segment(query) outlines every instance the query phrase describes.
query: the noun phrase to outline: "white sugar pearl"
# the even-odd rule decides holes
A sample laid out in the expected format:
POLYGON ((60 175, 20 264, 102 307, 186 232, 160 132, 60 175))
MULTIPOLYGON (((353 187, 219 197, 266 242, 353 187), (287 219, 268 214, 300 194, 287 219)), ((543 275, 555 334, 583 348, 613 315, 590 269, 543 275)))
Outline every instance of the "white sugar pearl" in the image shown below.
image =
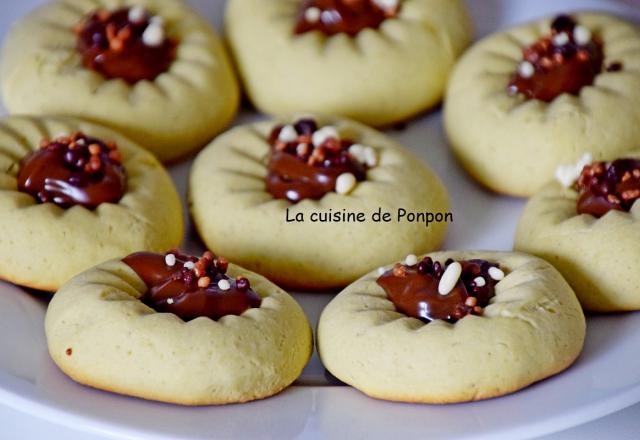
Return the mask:
POLYGON ((165 34, 164 29, 160 24, 151 23, 145 30, 142 35, 142 40, 145 45, 152 47, 157 47, 163 44, 165 38, 165 34))
POLYGON ((378 275, 382 276, 383 275, 388 271, 383 267, 379 267, 377 270, 378 275))
POLYGON ((219 289, 225 291, 229 290, 231 287, 231 286, 228 280, 224 279, 220 279, 217 284, 219 289))
POLYGON ((355 159, 359 162, 363 163, 366 161, 365 152, 366 147, 360 144, 354 144, 349 147, 348 151, 353 157, 355 159))
POLYGON ((138 23, 144 20, 144 19, 146 15, 146 11, 144 7, 140 6, 134 6, 129 10, 128 15, 128 20, 133 23, 138 23))
POLYGON ((531 62, 527 61, 522 61, 518 66, 518 74, 523 78, 532 78, 535 72, 535 68, 533 64, 531 62))
POLYGON ((278 140, 285 143, 290 143, 294 142, 298 139, 298 135, 296 130, 295 129, 292 125, 284 125, 279 133, 278 140))
POLYGON ((300 156, 302 156, 307 152, 308 148, 307 144, 301 143, 297 145, 296 149, 296 153, 300 156))
POLYGON ((174 300, 172 298, 168 298, 167 300, 167 304, 169 304, 170 305, 174 303, 174 300))
POLYGON ((474 279, 474 284, 478 287, 483 287, 486 285, 486 281, 483 277, 479 276, 474 279))
POLYGON ((165 255, 165 262, 167 266, 173 267, 176 263, 176 256, 173 254, 169 254, 165 255))
POLYGON ((366 165, 371 168, 376 166, 378 161, 377 155, 375 150, 371 147, 367 147, 364 152, 366 165))
POLYGON ((192 261, 188 261, 184 263, 183 267, 189 270, 193 270, 195 266, 195 265, 192 261))
POLYGON ((341 140, 339 134, 336 128, 332 126, 327 126, 320 129, 313 133, 312 138, 312 142, 315 147, 319 147, 328 139, 333 138, 337 140, 341 140))
POLYGON ((446 269, 439 283, 438 290, 439 294, 444 296, 449 294, 455 287, 459 279, 462 272, 462 265, 458 262, 452 262, 446 269))
POLYGON ((505 276, 504 272, 500 269, 496 267, 490 267, 488 271, 489 276, 495 281, 499 281, 503 280, 505 276))
POLYGON ((417 256, 413 254, 409 254, 406 258, 405 261, 405 265, 409 266, 413 266, 417 264, 418 264, 418 260, 417 256))
POLYGON ((589 43, 592 39, 592 35, 591 31, 587 28, 579 25, 574 28, 573 37, 575 41, 578 45, 585 45, 589 43))
POLYGON ((400 0, 373 0, 374 3, 380 8, 384 10, 393 10, 399 7, 400 0))
POLYGON ((310 7, 305 11, 305 15, 304 16, 306 21, 310 23, 315 23, 319 21, 321 15, 321 11, 319 8, 315 7, 310 7))
POLYGON ((157 15, 150 17, 150 23, 162 26, 164 26, 165 22, 164 18, 161 16, 157 15))
POLYGON ((564 32, 562 32, 553 36, 552 41, 555 46, 563 46, 569 43, 570 39, 568 34, 564 32))
POLYGON ((336 180, 335 189, 336 193, 343 195, 349 194, 355 187, 357 183, 355 176, 351 173, 341 173, 336 180))

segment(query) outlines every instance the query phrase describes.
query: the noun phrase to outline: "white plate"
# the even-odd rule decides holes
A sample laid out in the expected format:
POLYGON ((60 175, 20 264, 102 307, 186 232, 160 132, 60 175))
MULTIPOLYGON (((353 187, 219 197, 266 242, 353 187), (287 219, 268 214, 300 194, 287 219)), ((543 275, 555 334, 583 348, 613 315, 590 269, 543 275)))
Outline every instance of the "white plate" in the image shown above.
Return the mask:
MULTIPOLYGON (((640 352, 637 336, 640 331, 640 314, 589 317, 586 349, 575 365, 565 373, 509 396, 482 402, 446 406, 410 405, 371 400, 349 387, 332 385, 315 355, 296 385, 274 398, 248 404, 223 407, 187 408, 144 401, 103 392, 77 385, 59 371, 47 356, 42 322, 46 305, 45 298, 0 282, 0 402, 24 412, 79 430, 127 438, 287 438, 302 437, 387 438, 398 434, 427 438, 527 438, 558 431, 608 414, 640 401, 640 352)), ((523 205, 523 201, 495 196, 479 189, 459 168, 445 146, 440 114, 435 112, 410 123, 406 130, 388 132, 431 163, 444 180, 453 197, 454 222, 446 243, 446 248, 510 249, 516 222, 523 205)), ((640 8, 607 1, 533 0, 516 2, 511 0, 471 0, 470 4, 480 34, 550 13, 578 9, 604 9, 640 19, 640 8)), ((41 1, 5 0, 0 5, 0 33, 4 34, 9 24, 41 1)), ((298 294, 298 298, 315 325, 319 313, 332 296, 327 294, 298 294)), ((200 0, 192 2, 219 27, 223 1, 200 0)), ((172 174, 184 195, 189 162, 172 167, 172 174)), ((195 252, 202 249, 191 229, 184 248, 195 252)), ((237 121, 244 122, 258 117, 246 112, 237 121)))

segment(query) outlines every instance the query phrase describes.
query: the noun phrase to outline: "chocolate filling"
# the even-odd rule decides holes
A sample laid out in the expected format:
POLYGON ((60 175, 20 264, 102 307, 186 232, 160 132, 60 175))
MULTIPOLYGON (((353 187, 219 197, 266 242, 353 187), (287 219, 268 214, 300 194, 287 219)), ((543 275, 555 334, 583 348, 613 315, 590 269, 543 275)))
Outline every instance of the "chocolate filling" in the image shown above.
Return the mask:
POLYGON ((329 35, 344 33, 350 36, 355 36, 364 29, 368 28, 377 29, 383 21, 398 14, 399 2, 397 6, 383 7, 381 2, 373 0, 306 0, 301 9, 295 29, 296 35, 312 31, 319 31, 329 35))
POLYGON ((83 65, 87 68, 98 72, 110 79, 118 78, 132 84, 142 80, 153 80, 159 75, 167 71, 175 58, 177 42, 171 39, 164 38, 160 44, 154 45, 145 44, 143 35, 151 23, 151 18, 146 12, 135 22, 129 19, 130 8, 121 8, 113 11, 99 10, 91 14, 76 28, 77 40, 77 49, 81 56, 83 65))
MULTIPOLYGON (((591 36, 591 32, 586 28, 580 25, 570 16, 562 15, 555 18, 551 25, 551 34, 542 38, 532 45, 523 50, 523 60, 512 77, 507 90, 512 94, 520 94, 527 98, 550 102, 563 93, 578 95, 583 87, 592 85, 596 77, 603 70, 604 56, 602 43, 591 36)), ((614 71, 621 69, 620 63, 614 63, 609 70, 614 71)))
POLYGON ((577 205, 577 214, 589 214, 600 218, 612 210, 624 211, 629 212, 634 203, 640 198, 640 160, 632 159, 620 159, 610 163, 598 162, 584 167, 576 186, 579 193, 577 205))
POLYGON ((228 264, 223 258, 216 257, 210 252, 205 252, 201 258, 187 256, 174 252, 165 255, 143 252, 127 256, 123 261, 135 271, 145 283, 148 289, 141 299, 148 306, 161 313, 172 313, 187 321, 200 317, 208 317, 215 320, 227 315, 240 315, 248 309, 260 307, 261 299, 251 288, 248 278, 239 277, 234 280, 225 275, 228 264), (185 264, 194 266, 185 268, 185 264))
POLYGON ((80 133, 75 133, 71 136, 59 138, 51 141, 43 141, 40 149, 22 159, 17 178, 18 189, 33 196, 40 203, 53 203, 64 208, 80 205, 92 210, 103 203, 117 203, 126 192, 127 178, 125 170, 121 163, 121 155, 114 143, 107 143, 80 133))
POLYGON ((482 260, 459 261, 462 267, 462 273, 449 293, 443 295, 439 293, 440 282, 448 266, 455 262, 449 258, 443 266, 440 262, 434 262, 430 257, 426 257, 415 265, 397 264, 393 269, 386 272, 377 279, 377 283, 382 287, 399 312, 421 320, 427 323, 439 319, 454 323, 469 314, 479 315, 495 295, 495 286, 498 282, 490 276, 489 271, 493 268, 499 269, 499 265, 482 260))
POLYGON ((286 199, 293 203, 306 199, 320 199, 326 194, 335 190, 338 177, 345 173, 352 173, 358 182, 365 180, 367 168, 349 153, 349 147, 353 145, 352 141, 328 137, 321 145, 314 147, 312 143, 313 134, 318 130, 316 122, 309 119, 303 119, 296 122, 293 126, 295 130, 295 139, 290 142, 286 142, 279 139, 283 126, 276 126, 268 139, 273 148, 269 158, 268 173, 265 181, 267 190, 277 199, 286 199))

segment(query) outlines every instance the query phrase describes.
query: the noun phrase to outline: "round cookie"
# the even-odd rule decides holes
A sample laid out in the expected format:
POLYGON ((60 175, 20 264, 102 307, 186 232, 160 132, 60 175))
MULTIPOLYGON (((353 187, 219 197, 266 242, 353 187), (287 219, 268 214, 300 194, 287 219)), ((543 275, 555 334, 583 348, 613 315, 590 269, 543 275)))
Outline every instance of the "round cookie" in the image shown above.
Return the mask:
POLYGON ((382 2, 375 0, 347 1, 301 1, 230 0, 226 15, 226 33, 248 96, 256 107, 267 113, 281 115, 299 111, 308 111, 349 117, 371 125, 380 126, 404 120, 436 104, 441 100, 449 74, 456 59, 471 40, 471 23, 462 1, 454 0, 405 0, 398 2, 382 2), (388 9, 379 26, 375 20, 361 31, 328 35, 318 30, 296 33, 302 19, 311 9, 318 15, 316 23, 323 21, 323 15, 363 16, 370 13, 379 3, 388 9), (349 11, 352 6, 359 12, 349 11))
MULTIPOLYGON (((448 86, 445 102, 445 126, 450 143, 462 166, 479 182, 493 191, 519 196, 531 196, 552 178, 556 167, 561 164, 575 162, 584 152, 591 152, 596 159, 611 159, 636 146, 640 133, 640 35, 637 27, 618 18, 602 14, 575 14, 580 29, 578 40, 592 34, 591 43, 602 44, 604 55, 601 72, 596 75, 592 85, 583 87, 575 94, 563 93, 548 102, 542 99, 526 99, 520 94, 510 94, 507 89, 514 75, 531 76, 533 63, 523 62, 523 50, 550 33, 551 20, 547 19, 513 28, 487 37, 468 50, 455 68, 448 86)), ((535 58, 535 50, 528 50, 529 59, 535 58)), ((563 84, 562 80, 555 78, 549 84, 563 84)), ((568 78, 577 78, 576 72, 568 72, 568 78)))
MULTIPOLYGON (((303 290, 324 290, 342 287, 387 261, 390 256, 400 258, 408 253, 420 253, 435 249, 442 243, 448 222, 433 222, 426 227, 424 223, 396 219, 399 208, 411 213, 448 214, 448 194, 436 175, 402 146, 379 132, 349 120, 330 118, 316 118, 319 128, 315 135, 336 129, 343 139, 350 139, 374 153, 376 164, 362 175, 362 180, 350 192, 342 194, 332 191, 317 199, 306 198, 296 203, 275 196, 268 189, 267 182, 270 172, 269 158, 272 147, 269 142, 280 122, 270 121, 237 127, 218 137, 195 160, 190 176, 189 203, 194 222, 200 235, 209 248, 267 277, 281 286, 303 290), (322 221, 316 216, 329 214, 336 216, 362 214, 363 221, 322 221), (373 215, 379 212, 390 213, 389 221, 372 221, 373 215)), ((282 120, 291 123, 295 118, 282 120)))
POLYGON ((506 274, 495 286, 495 295, 479 317, 470 313, 453 324, 439 319, 427 323, 399 312, 377 281, 379 273, 370 273, 346 288, 327 306, 320 317, 317 333, 318 350, 324 365, 337 378, 374 398, 398 401, 441 404, 480 400, 508 394, 562 371, 572 364, 582 350, 585 334, 585 319, 575 295, 559 273, 543 260, 523 254, 490 252, 444 252, 430 255, 433 261, 482 259, 499 264, 506 274))
MULTIPOLYGON (((239 88, 224 48, 209 24, 182 2, 171 0, 99 0, 95 1, 59 0, 45 4, 14 25, 5 42, 0 73, 4 102, 10 112, 26 114, 58 114, 79 117, 116 129, 151 151, 163 161, 172 161, 203 145, 228 124, 235 114, 239 101, 239 88), (171 43, 168 65, 158 69, 159 75, 137 81, 118 79, 117 74, 133 75, 160 55, 145 55, 137 45, 130 58, 118 59, 116 50, 95 56, 112 57, 109 74, 116 70, 116 77, 109 79, 106 73, 85 66, 79 47, 79 32, 94 12, 101 10, 112 11, 141 6, 147 9, 137 13, 160 17, 151 34, 144 41, 166 35, 164 42, 171 43), (143 67, 136 65, 128 69, 120 66, 138 56, 144 60, 143 67)), ((112 48, 123 43, 111 34, 109 44, 112 48)), ((158 40, 143 44, 157 51, 158 40)))
POLYGON ((252 288, 262 299, 259 307, 250 308, 240 315, 227 315, 217 320, 201 317, 185 322, 173 313, 158 313, 140 300, 148 288, 131 267, 121 261, 110 261, 84 272, 70 281, 57 292, 46 311, 45 327, 49 352, 55 363, 75 381, 92 387, 141 398, 185 405, 206 405, 242 402, 268 397, 287 387, 298 377, 311 354, 312 340, 310 325, 300 306, 281 289, 260 276, 230 264, 227 273, 232 278, 240 275, 250 280, 252 288))
POLYGON ((17 284, 41 290, 54 291, 73 276, 94 265, 112 258, 121 257, 135 250, 163 250, 176 246, 181 242, 184 230, 181 202, 171 179, 159 162, 149 153, 113 131, 90 124, 67 118, 53 118, 10 117, 0 121, 0 235, 0 277, 17 284), (122 157, 122 163, 127 175, 126 191, 117 203, 103 203, 92 210, 79 205, 63 208, 54 203, 39 203, 31 194, 18 190, 18 178, 23 158, 36 151, 43 140, 71 134, 78 131, 102 140, 115 142, 122 157))
MULTIPOLYGON (((598 312, 614 312, 640 310, 640 276, 637 269, 640 258, 640 203, 635 201, 628 212, 620 210, 612 210, 600 217, 585 213, 579 214, 576 209, 580 193, 573 187, 565 187, 557 182, 550 182, 528 202, 517 227, 514 248, 519 251, 529 252, 547 260, 559 270, 573 288, 585 309, 598 312)), ((624 156, 639 159, 640 153, 636 152, 624 156)), ((640 172, 637 172, 636 183, 640 178, 640 172)))

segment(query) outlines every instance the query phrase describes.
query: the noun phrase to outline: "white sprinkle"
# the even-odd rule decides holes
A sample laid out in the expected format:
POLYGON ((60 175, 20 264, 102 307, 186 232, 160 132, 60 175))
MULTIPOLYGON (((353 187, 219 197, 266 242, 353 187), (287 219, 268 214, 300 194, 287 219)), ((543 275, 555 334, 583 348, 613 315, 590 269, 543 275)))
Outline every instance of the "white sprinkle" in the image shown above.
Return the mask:
POLYGON ((142 40, 145 45, 152 47, 157 47, 163 44, 165 37, 165 33, 162 24, 156 23, 152 21, 145 30, 142 35, 142 40))
POLYGON ((569 35, 565 32, 561 32, 553 36, 552 41, 555 46, 563 46, 569 43, 570 39, 569 35))
POLYGON ((176 258, 174 254, 169 254, 165 255, 165 262, 167 266, 173 267, 176 263, 176 258))
POLYGON ((474 279, 474 284, 478 287, 483 287, 486 285, 486 281, 483 277, 479 276, 474 279))
POLYGON ((349 147, 348 151, 353 157, 355 159, 359 162, 364 163, 366 162, 365 152, 366 148, 364 145, 358 144, 354 144, 349 147))
POLYGON ((505 276, 504 272, 500 269, 496 267, 490 267, 488 271, 489 276, 495 281, 499 281, 503 280, 505 276))
POLYGON ((418 264, 418 260, 417 256, 413 254, 409 254, 406 258, 405 261, 405 265, 409 266, 413 266, 417 264, 418 264))
POLYGON ((301 143, 299 144, 298 144, 296 148, 296 152, 299 156, 303 156, 307 151, 307 144, 301 143))
POLYGON ((341 173, 336 180, 335 189, 336 193, 343 195, 349 194, 355 187, 357 183, 355 176, 351 173, 341 173))
POLYGON ((278 140, 285 143, 290 143, 294 142, 298 139, 298 135, 296 130, 295 129, 292 125, 284 125, 279 133, 278 140))
POLYGON ((376 166, 378 161, 377 155, 375 150, 371 147, 367 147, 364 152, 365 154, 365 162, 367 166, 371 168, 376 166))
POLYGON ((310 23, 315 23, 319 21, 321 15, 321 11, 319 8, 315 7, 309 7, 305 12, 305 20, 310 23))
POLYGON ((575 41, 578 45, 586 45, 590 42, 592 38, 592 34, 590 30, 583 26, 579 25, 574 28, 573 37, 575 41))
POLYGON ((398 8, 400 0, 373 0, 374 5, 375 4, 381 9, 386 10, 384 11, 390 10, 394 10, 398 8))
POLYGON ((167 304, 171 304, 170 305, 174 303, 174 300, 172 298, 168 298, 167 300, 167 304))
POLYGON ((453 262, 448 266, 443 274, 438 287, 438 291, 440 295, 448 295, 455 287, 459 279, 462 272, 462 265, 458 262, 453 262))
POLYGON ((131 8, 128 13, 128 20, 133 23, 138 23, 143 21, 146 15, 146 11, 144 7, 138 5, 131 8))
POLYGON ((162 26, 164 26, 165 22, 164 18, 161 16, 157 15, 150 17, 150 23, 162 26))
POLYGON ((313 133, 312 138, 312 142, 315 147, 319 147, 327 140, 333 138, 337 140, 341 140, 339 134, 336 128, 332 126, 327 126, 320 129, 313 133))
POLYGON ((571 187, 574 183, 580 176, 585 166, 592 164, 593 158, 590 153, 585 153, 578 162, 574 164, 562 165, 557 168, 555 174, 556 179, 563 187, 567 188, 571 187))
POLYGON ((195 266, 194 262, 190 261, 188 261, 184 263, 183 267, 189 270, 193 270, 195 266))
POLYGON ((523 78, 532 78, 535 72, 535 68, 533 64, 531 62, 527 61, 522 61, 518 66, 518 74, 523 78))
POLYGON ((224 279, 222 279, 218 281, 218 285, 217 283, 219 289, 225 291, 230 289, 231 287, 231 286, 228 280, 224 279))
POLYGON ((388 271, 383 267, 379 267, 377 270, 378 275, 383 275, 388 271))

